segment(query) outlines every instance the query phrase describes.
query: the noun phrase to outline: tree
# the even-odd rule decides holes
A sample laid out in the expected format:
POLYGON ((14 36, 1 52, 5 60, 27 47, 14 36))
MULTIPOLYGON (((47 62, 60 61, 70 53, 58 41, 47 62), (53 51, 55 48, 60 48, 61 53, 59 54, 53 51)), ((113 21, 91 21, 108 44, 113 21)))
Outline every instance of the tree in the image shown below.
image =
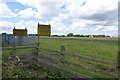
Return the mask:
POLYGON ((53 37, 57 37, 59 35, 52 35, 53 37))
POLYGON ((82 35, 80 35, 80 37, 85 37, 82 35))
POLYGON ((73 33, 69 33, 68 35, 67 33, 67 37, 73 37, 74 36, 73 33))
POLYGON ((79 36, 81 35, 78 34, 74 35, 74 37, 81 37, 79 36))
POLYGON ((65 35, 61 35, 61 37, 65 37, 65 35))

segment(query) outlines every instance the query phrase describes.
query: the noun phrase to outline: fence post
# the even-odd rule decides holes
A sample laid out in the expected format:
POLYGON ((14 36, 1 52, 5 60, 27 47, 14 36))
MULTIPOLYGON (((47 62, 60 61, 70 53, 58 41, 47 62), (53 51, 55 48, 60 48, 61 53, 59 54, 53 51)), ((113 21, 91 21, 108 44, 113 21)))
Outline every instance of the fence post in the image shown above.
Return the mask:
POLYGON ((118 68, 117 66, 118 70, 117 68, 118 72, 118 80, 120 80, 120 52, 118 52, 118 68))
POLYGON ((36 45, 35 48, 35 50, 33 51, 31 55, 32 57, 31 62, 31 66, 32 64, 35 68, 36 70, 37 68, 37 62, 38 50, 38 45, 36 45))
POLYGON ((13 54, 17 55, 16 54, 16 47, 15 36, 14 37, 14 45, 13 54))
POLYGON ((39 46, 36 46, 36 52, 35 56, 36 60, 36 66, 37 64, 37 58, 39 50, 39 46))
POLYGON ((65 53, 64 55, 65 50, 65 46, 63 45, 61 45, 61 52, 63 52, 59 55, 61 55, 61 60, 60 60, 63 65, 65 64, 65 53))
POLYGON ((34 59, 33 57, 33 62, 36 66, 37 68, 37 59, 39 51, 39 35, 38 38, 38 42, 35 47, 35 51, 33 55, 34 59))
POLYGON ((10 51, 10 55, 15 55, 16 53, 16 47, 15 36, 13 36, 13 48, 11 52, 10 51))

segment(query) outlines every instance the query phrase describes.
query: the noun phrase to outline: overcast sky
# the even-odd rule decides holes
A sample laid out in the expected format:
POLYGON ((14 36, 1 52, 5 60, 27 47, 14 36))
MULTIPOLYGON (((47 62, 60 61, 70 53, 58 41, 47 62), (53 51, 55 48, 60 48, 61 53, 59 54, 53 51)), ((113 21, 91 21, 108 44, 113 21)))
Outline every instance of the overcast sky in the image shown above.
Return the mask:
POLYGON ((12 29, 15 27, 16 28, 22 29, 23 28, 27 28, 29 34, 36 34, 37 32, 37 24, 38 22, 41 24, 51 24, 52 29, 51 34, 52 32, 52 35, 58 34, 56 35, 65 35, 69 33, 80 34, 103 34, 113 36, 117 36, 118 34, 118 1, 120 0, 0 0, 0 33, 6 32, 7 33, 12 33, 12 29))

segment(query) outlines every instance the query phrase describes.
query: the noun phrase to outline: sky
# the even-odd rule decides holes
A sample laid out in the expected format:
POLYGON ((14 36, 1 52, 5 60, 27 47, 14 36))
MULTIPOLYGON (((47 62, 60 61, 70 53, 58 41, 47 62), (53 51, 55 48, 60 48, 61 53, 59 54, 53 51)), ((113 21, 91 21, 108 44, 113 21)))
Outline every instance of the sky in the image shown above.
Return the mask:
POLYGON ((37 26, 38 22, 41 24, 51 24, 51 34, 54 35, 67 35, 68 33, 81 34, 87 35, 88 34, 92 34, 90 35, 97 34, 114 36, 118 36, 118 1, 120 0, 0 0, 0 33, 4 33, 5 32, 9 34, 10 34, 14 33, 12 31, 14 27, 17 29, 22 29, 27 28, 28 30, 28 34, 37 34, 37 26))

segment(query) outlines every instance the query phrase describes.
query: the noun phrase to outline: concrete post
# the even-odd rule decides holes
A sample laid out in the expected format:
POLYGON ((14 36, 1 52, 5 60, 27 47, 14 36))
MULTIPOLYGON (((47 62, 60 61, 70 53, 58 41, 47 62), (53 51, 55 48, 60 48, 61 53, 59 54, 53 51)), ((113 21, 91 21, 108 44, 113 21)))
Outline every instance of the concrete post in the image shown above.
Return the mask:
POLYGON ((120 52, 118 52, 118 68, 117 66, 118 74, 118 80, 120 80, 120 52))
POLYGON ((36 57, 35 61, 37 66, 37 59, 39 51, 39 46, 36 46, 35 59, 36 57))
POLYGON ((62 51, 61 56, 61 62, 64 66, 65 62, 65 55, 64 54, 65 50, 65 46, 63 45, 61 45, 61 53, 62 51))
POLYGON ((65 50, 65 46, 63 45, 61 45, 61 52, 64 52, 65 50))
MULTIPOLYGON (((37 65, 37 59, 39 51, 39 35, 38 37, 38 42, 35 48, 36 48, 34 53, 36 54, 33 54, 34 56, 33 55, 35 63, 37 65)), ((36 67, 37 67, 37 66, 36 66, 36 67)))
POLYGON ((50 49, 50 36, 48 39, 48 49, 50 49))
POLYGON ((15 39, 15 35, 13 38, 13 49, 10 54, 11 55, 15 54, 14 55, 17 53, 16 52, 16 46, 15 39))

